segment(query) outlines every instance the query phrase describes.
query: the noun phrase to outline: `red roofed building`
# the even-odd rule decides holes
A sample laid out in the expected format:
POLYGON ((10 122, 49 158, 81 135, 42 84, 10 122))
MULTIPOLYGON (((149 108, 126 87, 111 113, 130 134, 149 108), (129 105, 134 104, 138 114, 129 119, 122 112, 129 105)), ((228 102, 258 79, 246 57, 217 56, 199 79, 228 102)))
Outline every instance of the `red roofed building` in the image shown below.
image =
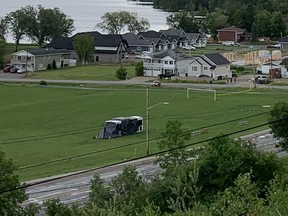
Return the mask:
POLYGON ((243 37, 246 30, 244 29, 239 28, 232 26, 230 27, 228 27, 216 30, 218 31, 218 42, 231 41, 237 42, 243 37))

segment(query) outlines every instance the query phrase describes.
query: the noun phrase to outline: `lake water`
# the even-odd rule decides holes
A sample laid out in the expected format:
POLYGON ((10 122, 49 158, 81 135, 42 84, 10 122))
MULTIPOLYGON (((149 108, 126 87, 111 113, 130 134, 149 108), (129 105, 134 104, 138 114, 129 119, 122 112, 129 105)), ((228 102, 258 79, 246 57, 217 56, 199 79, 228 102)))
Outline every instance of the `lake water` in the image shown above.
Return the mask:
MULTIPOLYGON (((52 8, 57 7, 67 15, 72 16, 70 17, 74 20, 74 24, 76 29, 74 33, 79 32, 87 31, 91 31, 95 30, 100 31, 99 29, 94 29, 95 25, 101 21, 101 17, 107 12, 112 12, 122 10, 138 13, 138 17, 142 17, 148 19, 150 23, 150 29, 158 31, 162 29, 167 29, 166 18, 169 14, 160 10, 153 9, 152 5, 148 3, 144 5, 139 4, 139 2, 133 2, 125 0, 2 0, 0 10, 0 17, 4 17, 8 13, 15 11, 27 5, 31 5, 35 7, 40 4, 45 8, 52 8)), ((12 40, 11 36, 7 37, 7 41, 11 42, 12 40)))

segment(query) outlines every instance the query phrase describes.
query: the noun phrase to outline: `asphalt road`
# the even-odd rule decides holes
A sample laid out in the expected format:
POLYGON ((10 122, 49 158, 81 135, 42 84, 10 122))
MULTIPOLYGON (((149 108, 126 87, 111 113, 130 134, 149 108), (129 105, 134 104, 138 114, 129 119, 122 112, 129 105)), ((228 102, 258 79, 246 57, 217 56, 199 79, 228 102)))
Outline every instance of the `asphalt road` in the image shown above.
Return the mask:
MULTIPOLYGON (((237 83, 225 84, 206 84, 184 83, 167 83, 163 82, 161 86, 166 87, 189 88, 208 88, 212 89, 223 88, 228 88, 243 87, 247 88, 251 87, 251 82, 250 82, 252 75, 245 75, 237 78, 237 83)), ((150 86, 151 82, 147 82, 147 80, 152 80, 156 77, 149 77, 151 78, 141 79, 120 80, 118 81, 105 81, 83 80, 50 80, 44 79, 49 84, 55 84, 59 83, 68 84, 76 84, 83 85, 88 84, 111 85, 135 85, 150 86)), ((40 83, 41 79, 37 79, 25 78, 25 75, 21 74, 13 74, 0 72, 0 82, 23 83, 40 83)), ((278 86, 258 84, 255 86, 258 88, 271 88, 288 89, 288 86, 278 86)))

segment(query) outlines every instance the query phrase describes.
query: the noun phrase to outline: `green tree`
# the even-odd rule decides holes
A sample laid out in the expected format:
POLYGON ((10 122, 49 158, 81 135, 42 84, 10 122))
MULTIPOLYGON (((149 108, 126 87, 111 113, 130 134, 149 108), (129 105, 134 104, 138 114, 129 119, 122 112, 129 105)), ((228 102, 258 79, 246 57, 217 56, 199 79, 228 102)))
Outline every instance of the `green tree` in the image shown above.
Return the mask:
POLYGON ((217 37, 217 30, 221 28, 226 27, 229 25, 228 22, 229 17, 225 15, 225 14, 222 10, 218 9, 214 12, 210 13, 207 17, 207 27, 215 40, 217 37))
POLYGON ((94 37, 89 34, 79 34, 74 38, 73 43, 74 50, 75 50, 77 54, 79 59, 82 63, 82 65, 88 64, 88 60, 90 59, 94 52, 94 37))
POLYGON ((0 151, 0 215, 11 215, 15 216, 20 215, 23 210, 23 207, 21 207, 21 203, 27 199, 27 197, 25 193, 25 189, 20 189, 21 185, 22 186, 17 175, 13 173, 16 171, 16 167, 11 159, 8 159, 5 154, 5 153, 0 151))
POLYGON ((43 43, 48 42, 57 37, 70 35, 74 29, 73 20, 69 18, 61 11, 57 8, 51 9, 46 9, 40 5, 36 8, 31 6, 27 6, 21 9, 25 12, 25 17, 23 22, 25 23, 24 30, 25 28, 25 33, 29 38, 37 43, 41 47, 43 43))
POLYGON ((138 76, 144 76, 144 68, 142 60, 141 62, 137 62, 135 66, 135 75, 138 76))
POLYGON ((288 102, 279 102, 274 106, 270 112, 270 118, 268 119, 269 125, 272 131, 274 137, 280 139, 280 144, 283 148, 287 150, 288 148, 288 130, 287 132, 288 124, 288 102))
POLYGON ((262 37, 266 36, 267 37, 271 36, 271 32, 272 24, 271 15, 268 11, 264 10, 257 12, 254 19, 257 35, 258 37, 262 37))
POLYGON ((6 39, 1 39, 0 37, 0 68, 3 68, 5 63, 5 56, 6 52, 7 44, 5 40, 6 39))
POLYGON ((109 187, 106 187, 104 184, 104 179, 103 181, 100 177, 100 175, 96 174, 98 175, 94 175, 93 179, 91 181, 91 188, 90 186, 91 191, 89 194, 89 202, 96 206, 103 207, 107 206, 112 199, 113 198, 113 194, 109 187))
POLYGON ((283 168, 276 155, 271 153, 267 153, 259 150, 251 143, 245 141, 232 139, 224 136, 220 136, 210 141, 203 152, 199 156, 197 160, 199 172, 199 176, 198 187, 201 188, 200 194, 203 200, 210 200, 219 192, 223 191, 227 188, 232 186, 234 182, 239 175, 251 172, 253 182, 255 182, 259 190, 263 193, 265 193, 265 189, 270 180, 272 180, 277 173, 282 173, 283 168))
POLYGON ((9 27, 9 31, 10 31, 15 41, 15 51, 18 51, 18 48, 21 38, 22 40, 25 35, 25 30, 26 22, 27 22, 25 10, 23 8, 10 13, 5 17, 7 23, 9 27))
POLYGON ((118 68, 115 75, 118 79, 122 80, 125 80, 127 77, 127 73, 128 75, 127 69, 121 66, 119 69, 118 68))
POLYGON ((131 166, 128 166, 123 169, 123 172, 113 179, 110 185, 110 190, 114 192, 114 198, 116 206, 117 211, 124 213, 124 215, 136 215, 144 210, 143 202, 145 202, 147 194, 147 187, 144 181, 141 176, 137 173, 136 168, 131 166))
POLYGON ((187 33, 195 32, 199 32, 200 29, 199 22, 197 22, 194 18, 192 14, 184 11, 179 13, 171 14, 170 15, 166 17, 166 22, 169 27, 173 28, 180 29, 187 33))
POLYGON ((127 28, 129 32, 133 33, 137 33, 143 31, 149 30, 150 26, 150 24, 148 20, 144 18, 138 18, 137 15, 138 17, 137 13, 135 13, 131 12, 126 24, 127 24, 127 28))
POLYGON ((272 13, 272 18, 271 23, 272 21, 271 32, 271 37, 277 39, 281 37, 286 35, 286 28, 285 21, 283 15, 279 12, 276 12, 272 13))
POLYGON ((96 28, 98 28, 104 31, 106 31, 110 34, 120 34, 126 27, 128 31, 135 33, 140 32, 138 31, 148 30, 150 25, 148 20, 143 18, 138 18, 137 13, 130 12, 124 11, 117 11, 115 12, 107 12, 101 17, 102 21, 102 22, 96 24, 96 28))
POLYGON ((163 138, 159 143, 158 141, 158 146, 160 150, 170 150, 170 151, 160 154, 157 158, 156 163, 158 163, 159 164, 161 168, 166 169, 172 168, 184 165, 187 161, 188 158, 192 157, 191 152, 187 151, 185 147, 184 149, 186 143, 189 139, 191 137, 190 133, 185 133, 183 129, 182 130, 182 126, 181 122, 177 121, 169 121, 166 125, 166 129, 164 133, 162 133, 163 138))
POLYGON ((4 39, 5 41, 5 35, 7 32, 7 22, 6 18, 0 18, 0 39, 4 39))

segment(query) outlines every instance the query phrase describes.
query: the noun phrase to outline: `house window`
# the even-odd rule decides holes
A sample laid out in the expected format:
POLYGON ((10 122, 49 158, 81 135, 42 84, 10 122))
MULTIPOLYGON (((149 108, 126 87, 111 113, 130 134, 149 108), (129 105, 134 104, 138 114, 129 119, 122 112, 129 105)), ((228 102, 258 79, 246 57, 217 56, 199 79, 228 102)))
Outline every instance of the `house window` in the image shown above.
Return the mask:
POLYGON ((165 61, 164 64, 168 64, 168 61, 165 61))
POLYGON ((172 65, 173 65, 173 61, 169 61, 169 64, 172 65))
POLYGON ((27 60, 30 61, 33 59, 31 57, 27 57, 27 60))
POLYGON ((18 56, 17 59, 20 60, 21 60, 21 56, 18 56))
POLYGON ((98 62, 99 62, 99 56, 96 56, 96 57, 95 61, 98 62))
POLYGON ((197 66, 192 66, 192 71, 197 71, 197 66))
POLYGON ((204 70, 208 70, 208 67, 204 67, 204 70))

